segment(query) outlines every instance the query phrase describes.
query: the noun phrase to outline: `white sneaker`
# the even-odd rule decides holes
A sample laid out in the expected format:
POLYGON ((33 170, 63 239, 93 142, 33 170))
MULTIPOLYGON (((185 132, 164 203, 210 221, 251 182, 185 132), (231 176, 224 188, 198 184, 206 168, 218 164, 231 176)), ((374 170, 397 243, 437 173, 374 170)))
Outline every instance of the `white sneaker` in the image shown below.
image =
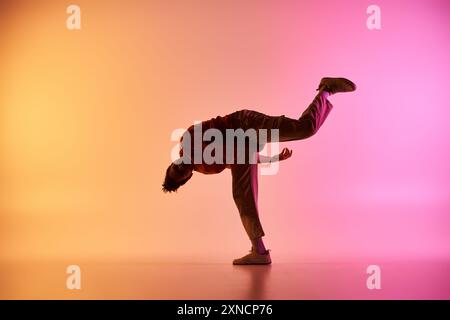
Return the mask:
POLYGON ((233 265, 258 265, 271 264, 270 250, 266 250, 265 254, 260 254, 251 248, 250 253, 240 258, 233 260, 233 265))

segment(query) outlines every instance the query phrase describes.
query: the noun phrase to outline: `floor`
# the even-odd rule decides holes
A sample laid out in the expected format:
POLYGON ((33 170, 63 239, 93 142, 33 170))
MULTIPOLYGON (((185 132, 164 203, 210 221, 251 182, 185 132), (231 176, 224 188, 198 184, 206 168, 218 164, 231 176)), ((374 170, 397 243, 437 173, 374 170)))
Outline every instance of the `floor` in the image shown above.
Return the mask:
POLYGON ((67 277, 66 268, 71 263, 59 262, 4 262, 0 264, 0 299, 7 299, 450 299, 450 261, 432 261, 384 262, 379 264, 381 289, 367 289, 368 275, 366 271, 368 264, 361 261, 348 263, 275 263, 269 266, 234 266, 230 264, 173 263, 163 262, 154 263, 138 262, 121 263, 107 262, 87 262, 79 264, 81 272, 81 290, 69 290, 66 286, 67 277))

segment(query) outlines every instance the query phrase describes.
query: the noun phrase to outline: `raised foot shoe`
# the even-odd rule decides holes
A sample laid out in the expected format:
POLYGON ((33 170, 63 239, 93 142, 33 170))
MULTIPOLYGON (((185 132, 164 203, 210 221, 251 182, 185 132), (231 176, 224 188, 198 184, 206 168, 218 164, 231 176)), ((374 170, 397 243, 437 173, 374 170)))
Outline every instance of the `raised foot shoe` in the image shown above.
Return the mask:
POLYGON ((321 81, 317 90, 320 90, 323 86, 325 90, 331 94, 334 94, 340 92, 351 92, 356 90, 356 85, 351 81, 345 78, 334 78, 326 77, 321 79, 321 81))
POLYGON ((254 250, 252 249, 249 254, 246 255, 240 258, 233 260, 233 265, 262 265, 271 264, 271 259, 269 250, 266 250, 265 254, 260 254, 254 250))

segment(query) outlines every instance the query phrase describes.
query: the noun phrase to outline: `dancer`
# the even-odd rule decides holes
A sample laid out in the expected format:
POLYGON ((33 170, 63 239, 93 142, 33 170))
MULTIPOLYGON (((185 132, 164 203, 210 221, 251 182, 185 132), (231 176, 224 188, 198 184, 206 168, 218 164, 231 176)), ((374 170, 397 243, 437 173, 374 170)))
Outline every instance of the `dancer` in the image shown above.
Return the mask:
POLYGON ((219 116, 192 126, 185 132, 181 141, 180 159, 176 160, 167 168, 163 186, 163 192, 175 192, 192 177, 194 171, 205 174, 216 174, 230 168, 232 176, 232 188, 233 198, 238 209, 242 223, 252 245, 250 253, 240 258, 233 260, 233 264, 239 265, 262 264, 271 264, 270 252, 266 248, 262 239, 265 234, 259 218, 257 202, 258 186, 258 163, 280 161, 288 159, 292 154, 291 150, 284 148, 280 154, 272 157, 263 156, 258 153, 264 146, 265 142, 284 142, 305 139, 314 135, 324 122, 333 107, 327 98, 331 95, 341 92, 350 92, 356 90, 356 85, 348 79, 342 78, 322 78, 317 89, 318 93, 312 102, 302 114, 299 119, 293 119, 282 116, 271 116, 251 110, 242 110, 223 116, 219 116), (209 139, 204 139, 204 133, 211 129, 222 134, 229 139, 223 139, 223 150, 216 149, 211 156, 220 156, 221 151, 223 159, 213 162, 205 160, 202 155, 206 150, 211 151, 209 139), (245 145, 235 147, 236 135, 231 140, 227 134, 229 130, 247 133, 252 130, 258 135, 246 135, 245 145), (200 132, 201 144, 195 144, 195 134, 200 132), (262 139, 259 133, 264 130, 266 139, 262 139), (246 157, 237 157, 241 154, 242 148, 246 157), (232 144, 233 148, 226 148, 232 144), (277 135, 273 134, 276 129, 277 135))

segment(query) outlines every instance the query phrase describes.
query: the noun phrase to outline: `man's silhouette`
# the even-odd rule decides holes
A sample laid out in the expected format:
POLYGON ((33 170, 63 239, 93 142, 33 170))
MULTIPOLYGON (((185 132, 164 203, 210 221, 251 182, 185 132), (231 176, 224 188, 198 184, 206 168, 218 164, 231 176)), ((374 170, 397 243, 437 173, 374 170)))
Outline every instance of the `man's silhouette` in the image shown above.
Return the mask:
MULTIPOLYGON (((265 247, 262 238, 265 234, 259 218, 257 203, 258 184, 257 169, 257 163, 284 160, 293 155, 291 150, 284 148, 280 154, 273 157, 266 157, 258 154, 266 142, 275 142, 270 133, 274 129, 278 130, 278 142, 282 142, 305 139, 315 134, 319 129, 334 106, 327 100, 330 95, 340 92, 350 92, 356 90, 356 85, 348 79, 342 78, 322 78, 318 88, 318 93, 308 108, 304 111, 299 119, 291 119, 284 116, 269 116, 252 110, 241 110, 225 116, 212 119, 201 123, 201 134, 210 129, 215 129, 223 133, 228 129, 254 130, 258 132, 264 130, 269 133, 267 141, 257 141, 257 147, 256 152, 247 152, 244 162, 237 161, 235 153, 232 163, 225 161, 215 162, 195 161, 194 156, 196 152, 202 152, 209 144, 202 139, 201 145, 197 146, 192 143, 187 144, 184 138, 187 133, 190 137, 195 135, 195 126, 191 126, 186 132, 181 141, 180 159, 172 163, 167 169, 163 187, 163 192, 173 192, 186 183, 192 176, 194 171, 206 174, 214 174, 219 173, 226 169, 231 169, 233 198, 239 211, 242 223, 252 244, 250 253, 233 261, 233 264, 271 264, 270 252, 265 247)), ((245 150, 250 150, 246 143, 245 150)), ((225 145, 231 141, 225 141, 225 145)), ((224 157, 227 152, 223 152, 224 157)))

